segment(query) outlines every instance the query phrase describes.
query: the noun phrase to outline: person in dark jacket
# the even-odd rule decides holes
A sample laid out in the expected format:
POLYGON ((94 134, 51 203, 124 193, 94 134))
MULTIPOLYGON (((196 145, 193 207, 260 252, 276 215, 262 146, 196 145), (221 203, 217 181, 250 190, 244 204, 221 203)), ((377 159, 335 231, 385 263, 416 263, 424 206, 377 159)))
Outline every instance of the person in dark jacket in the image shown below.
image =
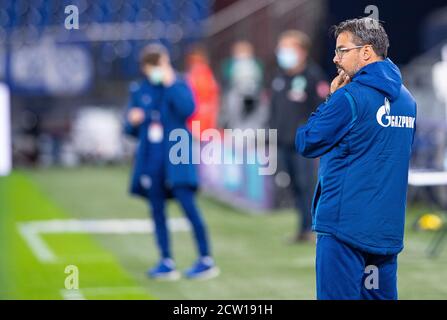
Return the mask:
POLYGON ((403 84, 399 69, 387 56, 389 41, 383 26, 377 21, 369 18, 345 20, 335 27, 336 47, 334 61, 339 73, 331 85, 331 94, 325 103, 321 104, 305 125, 298 129, 296 136, 296 150, 304 156, 311 158, 320 157, 319 177, 312 206, 313 228, 317 233, 316 263, 317 299, 397 299, 397 254, 403 250, 403 241, 409 164, 416 125, 416 102, 403 84))
POLYGON ((131 193, 149 200, 150 207, 155 227, 155 234, 161 257, 160 262, 147 273, 150 277, 158 279, 178 279, 180 275, 177 271, 171 254, 169 236, 166 222, 165 205, 166 199, 173 197, 179 202, 192 227, 199 253, 199 260, 184 274, 189 278, 208 278, 218 275, 218 270, 212 258, 205 224, 195 203, 195 192, 198 186, 198 180, 194 164, 190 161, 186 163, 173 163, 169 157, 171 148, 178 142, 168 139, 171 132, 176 129, 183 129, 189 140, 187 144, 191 150, 192 138, 186 126, 187 119, 194 111, 195 107, 191 90, 180 76, 176 74, 170 64, 168 52, 164 47, 158 44, 150 44, 143 49, 140 59, 141 69, 147 78, 138 83, 133 83, 130 87, 130 99, 128 109, 126 113, 125 132, 138 140, 133 172, 130 188, 131 193))
POLYGON ((309 160, 296 153, 294 148, 295 134, 297 127, 305 123, 316 106, 323 101, 329 92, 329 85, 320 67, 309 59, 310 40, 307 35, 297 30, 287 30, 280 35, 276 51, 277 61, 280 67, 280 71, 272 81, 272 88, 271 111, 269 127, 277 130, 278 169, 276 179, 275 179, 280 187, 290 185, 295 199, 295 205, 301 218, 294 234, 290 239, 290 243, 315 240, 311 231, 311 215, 310 211, 313 187, 316 181, 316 165, 315 160, 309 160))

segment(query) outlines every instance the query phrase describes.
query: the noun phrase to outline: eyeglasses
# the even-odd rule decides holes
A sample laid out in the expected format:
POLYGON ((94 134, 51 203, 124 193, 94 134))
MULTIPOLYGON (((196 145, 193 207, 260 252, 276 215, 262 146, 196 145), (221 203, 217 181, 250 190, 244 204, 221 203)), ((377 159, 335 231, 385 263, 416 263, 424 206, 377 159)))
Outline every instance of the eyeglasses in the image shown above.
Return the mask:
POLYGON ((335 55, 339 57, 340 58, 342 58, 343 54, 351 50, 361 48, 365 46, 366 45, 359 45, 349 48, 336 48, 334 51, 335 55))

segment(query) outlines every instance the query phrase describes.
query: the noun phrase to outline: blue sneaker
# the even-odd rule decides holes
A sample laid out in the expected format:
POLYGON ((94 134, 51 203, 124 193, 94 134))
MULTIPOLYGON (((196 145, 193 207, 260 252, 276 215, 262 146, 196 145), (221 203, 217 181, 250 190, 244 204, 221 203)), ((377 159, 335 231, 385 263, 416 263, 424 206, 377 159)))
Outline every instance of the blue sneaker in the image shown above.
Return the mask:
POLYGON ((185 276, 190 279, 205 280, 213 278, 219 276, 220 272, 219 268, 215 265, 214 260, 210 257, 202 257, 189 269, 185 272, 185 276))
POLYGON ((176 269, 174 261, 171 259, 165 258, 160 261, 154 268, 150 269, 147 273, 147 275, 151 278, 159 280, 177 280, 180 278, 180 274, 176 269))

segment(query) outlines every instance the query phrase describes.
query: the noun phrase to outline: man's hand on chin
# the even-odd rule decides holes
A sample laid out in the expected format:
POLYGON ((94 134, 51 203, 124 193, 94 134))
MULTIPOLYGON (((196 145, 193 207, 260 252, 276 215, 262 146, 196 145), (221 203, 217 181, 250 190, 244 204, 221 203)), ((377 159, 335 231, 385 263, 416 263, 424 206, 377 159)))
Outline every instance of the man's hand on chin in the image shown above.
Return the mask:
POLYGON ((350 78, 342 69, 338 69, 338 73, 339 73, 333 80, 330 87, 330 92, 331 94, 335 92, 335 91, 349 83, 351 79, 350 78))

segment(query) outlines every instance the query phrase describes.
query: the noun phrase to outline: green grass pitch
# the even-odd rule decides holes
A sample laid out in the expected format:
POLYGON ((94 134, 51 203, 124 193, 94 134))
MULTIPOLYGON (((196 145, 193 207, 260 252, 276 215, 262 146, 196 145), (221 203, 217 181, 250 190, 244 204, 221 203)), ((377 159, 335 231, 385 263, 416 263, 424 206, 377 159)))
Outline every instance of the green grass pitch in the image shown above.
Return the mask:
MULTIPOLYGON (((67 275, 64 271, 67 265, 76 265, 79 271, 79 296, 86 299, 314 299, 315 278, 314 269, 314 244, 288 246, 284 240, 294 229, 297 222, 294 210, 283 210, 264 215, 252 215, 217 202, 201 194, 197 200, 208 224, 214 255, 222 272, 219 277, 208 281, 192 281, 184 279, 174 282, 159 282, 148 279, 144 272, 157 261, 157 253, 152 236, 148 233, 117 234, 77 233, 43 233, 41 238, 57 259, 51 262, 41 262, 19 232, 19 225, 32 221, 78 219, 148 219, 147 206, 143 201, 128 196, 127 189, 129 167, 88 167, 72 169, 58 169, 20 170, 7 177, 0 177, 0 248, 2 255, 0 262, 0 299, 67 299, 64 283, 67 275)), ((410 228, 418 213, 424 212, 424 207, 413 207, 408 210, 405 248, 399 259, 399 299, 447 299, 447 253, 443 252, 436 260, 427 258, 425 250, 432 237, 432 233, 415 231, 410 228)), ((190 232, 179 231, 172 233, 173 250, 178 267, 182 270, 188 267, 197 256, 190 232)), ((168 207, 169 217, 180 217, 181 213, 176 203, 172 202, 168 207)))

